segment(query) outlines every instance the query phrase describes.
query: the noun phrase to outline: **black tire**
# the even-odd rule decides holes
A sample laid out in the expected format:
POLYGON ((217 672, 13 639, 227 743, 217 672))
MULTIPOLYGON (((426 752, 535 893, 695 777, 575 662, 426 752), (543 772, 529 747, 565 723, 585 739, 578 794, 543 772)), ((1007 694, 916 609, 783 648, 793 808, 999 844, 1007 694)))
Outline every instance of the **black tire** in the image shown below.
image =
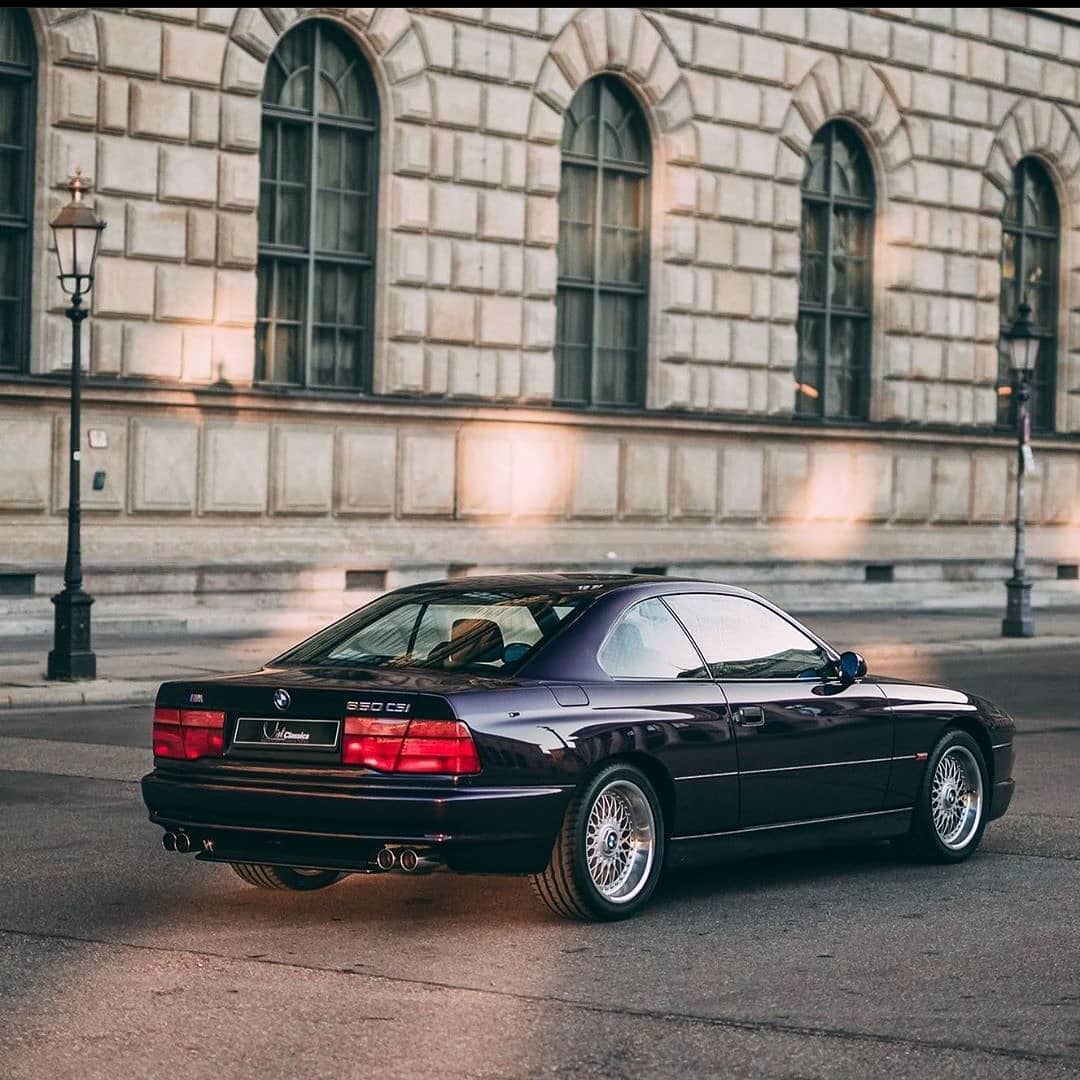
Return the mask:
POLYGON ((988 771, 983 753, 974 738, 963 731, 952 728, 943 735, 929 756, 914 808, 911 831, 904 846, 907 852, 920 860, 941 863, 958 863, 968 858, 978 847, 986 826, 991 791, 988 771), (977 821, 968 825, 957 840, 950 844, 945 842, 934 822, 933 793, 935 778, 941 761, 947 754, 977 767, 980 785, 977 821))
POLYGON ((295 891, 313 891, 334 885, 343 875, 333 870, 298 870, 292 868, 261 864, 234 864, 231 869, 244 881, 259 888, 295 891))
POLYGON ((600 770, 576 793, 567 809, 561 829, 553 848, 548 866, 541 874, 531 875, 531 883, 540 900, 552 911, 564 917, 592 921, 611 921, 627 918, 637 913, 649 901, 659 879, 664 859, 665 837, 661 806, 651 783, 639 769, 626 763, 615 763, 600 770), (590 875, 586 847, 590 815, 600 796, 613 790, 629 793, 643 813, 646 807, 632 794, 635 787, 651 810, 651 860, 646 860, 630 896, 614 900, 606 897, 590 875))

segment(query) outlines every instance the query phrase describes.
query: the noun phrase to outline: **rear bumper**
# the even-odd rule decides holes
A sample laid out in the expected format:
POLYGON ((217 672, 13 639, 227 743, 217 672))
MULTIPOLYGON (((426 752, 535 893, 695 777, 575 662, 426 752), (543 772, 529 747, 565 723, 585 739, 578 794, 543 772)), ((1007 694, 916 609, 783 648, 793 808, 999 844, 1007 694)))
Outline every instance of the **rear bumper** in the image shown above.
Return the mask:
POLYGON ((142 793, 152 821, 169 831, 186 831, 203 857, 223 861, 260 861, 280 865, 315 866, 358 871, 371 869, 375 854, 386 844, 425 848, 453 870, 487 872, 537 872, 545 867, 573 789, 565 787, 464 787, 351 783, 309 783, 271 779, 175 775, 155 771, 142 778, 142 793))

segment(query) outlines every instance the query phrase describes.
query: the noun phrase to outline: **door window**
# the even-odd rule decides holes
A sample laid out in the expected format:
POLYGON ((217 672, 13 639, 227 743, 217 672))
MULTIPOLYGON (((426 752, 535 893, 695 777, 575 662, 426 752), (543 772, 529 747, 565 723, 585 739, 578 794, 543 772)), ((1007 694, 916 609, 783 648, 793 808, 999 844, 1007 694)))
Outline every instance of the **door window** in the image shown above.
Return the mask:
POLYGON ((769 679, 826 678, 832 674, 832 665, 826 652, 796 627, 763 605, 747 598, 720 594, 685 594, 665 597, 666 601, 690 633, 705 658, 712 677, 719 679, 769 679))
POLYGON ((703 676, 701 659, 690 640, 661 600, 654 598, 637 603, 622 616, 600 650, 598 658, 601 667, 613 677, 652 679, 699 678, 703 676))

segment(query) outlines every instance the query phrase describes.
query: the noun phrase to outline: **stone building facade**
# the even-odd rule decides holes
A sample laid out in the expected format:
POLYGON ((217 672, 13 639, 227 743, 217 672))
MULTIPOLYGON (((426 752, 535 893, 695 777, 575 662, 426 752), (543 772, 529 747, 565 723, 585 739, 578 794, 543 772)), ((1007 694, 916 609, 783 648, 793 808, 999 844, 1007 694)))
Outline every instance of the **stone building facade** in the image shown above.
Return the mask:
POLYGON ((47 230, 75 165, 91 176, 105 230, 84 338, 84 556, 89 568, 289 564, 370 581, 463 567, 693 565, 808 559, 877 563, 1008 556, 1015 454, 999 379, 1003 273, 1038 288, 1047 359, 1028 508, 1034 556, 1065 565, 1080 557, 1080 8, 730 9, 10 8, 0 85, 26 102, 23 211, 9 197, 10 224, 23 238, 0 366, 0 570, 57 576, 65 549, 68 327, 47 230), (567 124, 597 78, 622 116, 599 130, 640 133, 590 173, 587 108, 573 146, 567 124), (863 172, 856 189, 838 173, 821 190, 823 241, 806 226, 814 193, 807 158, 824 154, 826 131, 863 172), (1042 185, 1045 234, 1016 242, 1014 185, 1027 167, 1042 185), (340 58, 316 79, 322 119, 298 79, 316 46, 340 58), (344 218, 333 218, 324 261, 308 250, 331 204, 355 214, 351 247, 344 218), (331 142, 361 163, 324 177, 331 142), (606 286, 591 258, 620 235, 606 286), (835 311, 838 278, 859 263, 857 287, 835 311), (577 287, 592 305, 575 331, 568 295, 577 287), (586 269, 568 269, 573 228, 580 226, 586 269), (815 309, 809 259, 816 258, 826 286, 815 309), (292 258, 303 298, 288 310, 292 258), (572 169, 583 196, 575 210, 566 189, 572 169), (322 140, 315 164, 303 157, 303 140, 322 140), (275 286, 268 266, 280 255, 287 275, 275 286), (846 252, 836 233, 859 217, 846 252))

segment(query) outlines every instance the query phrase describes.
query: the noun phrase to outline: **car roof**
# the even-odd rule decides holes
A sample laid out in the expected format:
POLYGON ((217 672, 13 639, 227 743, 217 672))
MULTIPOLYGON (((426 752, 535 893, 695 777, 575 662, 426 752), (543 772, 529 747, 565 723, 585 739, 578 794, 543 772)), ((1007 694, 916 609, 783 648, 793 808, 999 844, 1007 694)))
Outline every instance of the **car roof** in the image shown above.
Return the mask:
POLYGON ((548 589, 587 589, 597 595, 629 590, 648 592, 657 586, 661 592, 677 592, 688 586, 698 589, 744 596, 756 596, 747 590, 714 581, 662 575, 590 572, 535 572, 537 573, 473 576, 424 582, 403 587, 400 592, 419 591, 435 588, 448 592, 501 591, 528 593, 548 589))

